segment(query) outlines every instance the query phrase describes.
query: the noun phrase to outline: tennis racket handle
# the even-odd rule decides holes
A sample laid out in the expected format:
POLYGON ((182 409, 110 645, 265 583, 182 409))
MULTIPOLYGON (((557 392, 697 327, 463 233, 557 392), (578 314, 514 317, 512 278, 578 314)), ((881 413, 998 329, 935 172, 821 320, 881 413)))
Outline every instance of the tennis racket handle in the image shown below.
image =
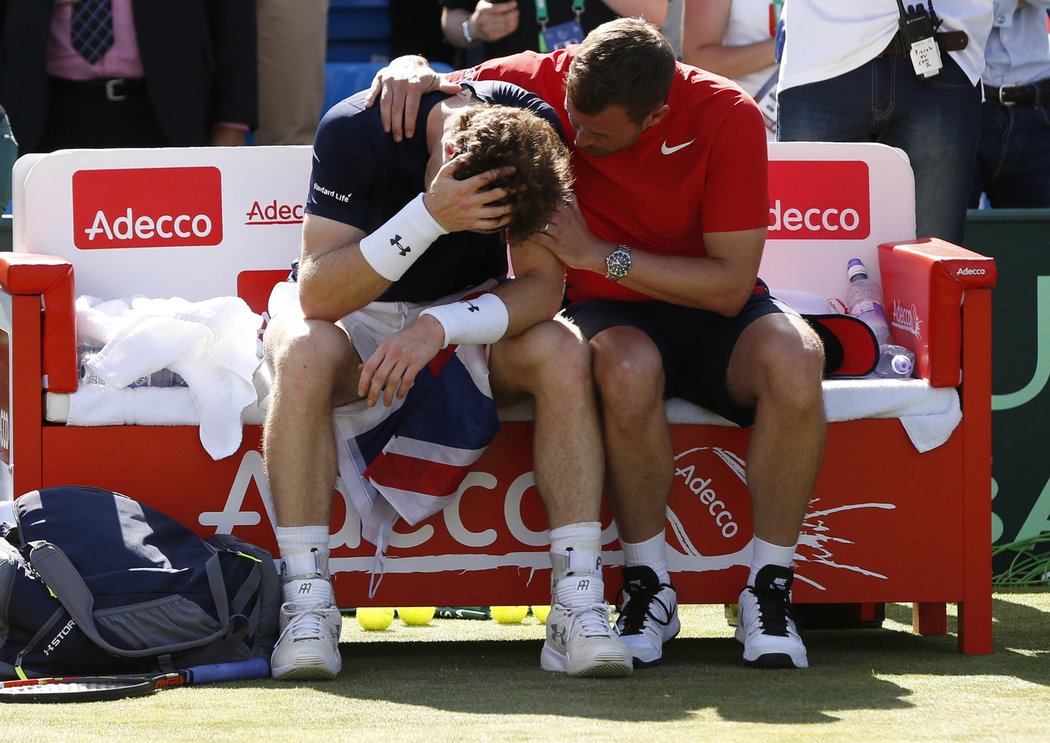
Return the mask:
POLYGON ((269 678, 271 673, 268 658, 254 658, 247 660, 194 666, 185 670, 187 685, 212 683, 226 681, 269 678))

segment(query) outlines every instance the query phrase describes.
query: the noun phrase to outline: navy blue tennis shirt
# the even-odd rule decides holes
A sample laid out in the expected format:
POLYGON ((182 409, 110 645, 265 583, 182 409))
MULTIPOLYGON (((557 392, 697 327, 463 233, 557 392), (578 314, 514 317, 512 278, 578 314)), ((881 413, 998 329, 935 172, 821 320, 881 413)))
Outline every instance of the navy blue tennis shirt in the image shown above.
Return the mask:
MULTIPOLYGON (((347 224, 371 234, 426 188, 425 169, 430 156, 425 136, 427 116, 433 107, 450 96, 440 92, 423 95, 416 120, 417 136, 397 142, 383 129, 378 106, 365 108, 366 92, 360 92, 331 107, 319 124, 313 150, 313 163, 306 212, 347 224)), ((476 286, 491 278, 504 279, 508 271, 506 248, 502 232, 493 234, 458 232, 440 236, 403 276, 378 297, 377 301, 427 302, 476 286)), ((540 98, 517 86, 497 81, 463 83, 483 102, 527 108, 548 121, 564 139, 556 112, 540 98)))

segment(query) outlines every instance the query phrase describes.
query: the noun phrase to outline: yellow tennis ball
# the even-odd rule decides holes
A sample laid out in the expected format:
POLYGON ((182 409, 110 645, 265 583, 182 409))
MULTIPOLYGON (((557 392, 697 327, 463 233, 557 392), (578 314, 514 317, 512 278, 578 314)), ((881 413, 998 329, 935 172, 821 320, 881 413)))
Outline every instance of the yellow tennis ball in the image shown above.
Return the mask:
POLYGON ((541 624, 545 624, 546 621, 551 609, 550 605, 533 605, 531 609, 534 616, 541 624))
POLYGON ((398 616, 405 625, 420 626, 426 625, 435 617, 436 607, 399 607, 397 610, 398 616))
POLYGON ((491 617, 501 624, 518 624, 524 619, 528 612, 529 606, 492 606, 490 609, 491 617))
POLYGON ((385 630, 392 623, 394 615, 394 609, 387 607, 382 608, 372 607, 366 607, 362 608, 358 608, 356 614, 358 622, 363 629, 371 631, 376 631, 385 630))

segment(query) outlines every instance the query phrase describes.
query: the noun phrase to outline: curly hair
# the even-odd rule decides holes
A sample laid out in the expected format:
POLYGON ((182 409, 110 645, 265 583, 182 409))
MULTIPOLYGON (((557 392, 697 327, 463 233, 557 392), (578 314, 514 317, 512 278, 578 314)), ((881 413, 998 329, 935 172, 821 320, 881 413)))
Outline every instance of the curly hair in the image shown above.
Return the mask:
POLYGON ((623 17, 602 24, 589 33, 577 49, 569 68, 566 84, 567 94, 574 107, 586 115, 597 115, 613 104, 622 107, 634 123, 641 123, 652 111, 666 102, 675 73, 676 61, 671 45, 655 26, 639 18, 623 17))
POLYGON ((494 180, 489 188, 501 187, 511 191, 506 197, 495 203, 512 205, 511 222, 506 226, 510 242, 517 243, 541 228, 570 193, 572 177, 568 150, 551 124, 528 109, 501 105, 480 105, 465 109, 453 124, 452 139, 460 164, 455 173, 456 179, 463 180, 485 171, 510 165, 516 169, 513 174, 494 180))

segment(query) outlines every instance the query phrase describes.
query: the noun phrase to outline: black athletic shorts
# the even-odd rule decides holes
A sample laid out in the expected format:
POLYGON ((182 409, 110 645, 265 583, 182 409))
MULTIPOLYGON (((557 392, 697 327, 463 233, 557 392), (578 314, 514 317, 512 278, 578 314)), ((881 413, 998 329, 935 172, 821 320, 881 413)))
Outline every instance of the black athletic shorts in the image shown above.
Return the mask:
POLYGON ((633 302, 598 299, 576 302, 564 308, 561 314, 579 327, 588 340, 609 327, 628 326, 640 329, 655 343, 662 357, 665 375, 665 398, 679 397, 699 405, 743 426, 751 426, 754 421, 754 409, 734 404, 728 392, 726 375, 731 355, 741 334, 755 320, 767 314, 782 313, 783 309, 765 293, 754 293, 737 316, 727 317, 710 311, 686 307, 656 300, 633 302))

